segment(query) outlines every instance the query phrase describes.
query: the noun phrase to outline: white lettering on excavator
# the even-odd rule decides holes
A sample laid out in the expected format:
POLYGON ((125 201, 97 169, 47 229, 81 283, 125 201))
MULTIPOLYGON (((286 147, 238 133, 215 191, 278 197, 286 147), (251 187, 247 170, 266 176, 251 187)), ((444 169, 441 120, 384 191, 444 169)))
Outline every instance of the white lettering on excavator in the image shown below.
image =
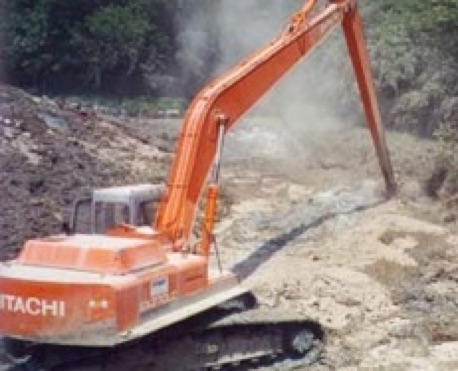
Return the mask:
POLYGON ((65 302, 56 300, 49 300, 32 297, 26 298, 13 295, 4 294, 0 294, 0 311, 27 314, 33 316, 43 316, 64 317, 66 309, 65 302))

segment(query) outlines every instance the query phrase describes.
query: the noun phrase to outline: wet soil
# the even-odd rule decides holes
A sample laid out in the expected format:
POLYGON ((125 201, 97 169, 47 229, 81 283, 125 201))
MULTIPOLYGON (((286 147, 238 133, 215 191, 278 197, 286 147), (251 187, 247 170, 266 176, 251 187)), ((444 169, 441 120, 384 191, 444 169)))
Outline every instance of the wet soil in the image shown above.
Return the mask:
POLYGON ((388 138, 400 191, 396 198, 387 201, 367 132, 359 128, 348 128, 308 134, 314 138, 313 143, 304 139, 308 153, 292 151, 290 146, 285 146, 283 155, 265 153, 262 170, 255 171, 253 158, 245 162, 239 158, 226 167, 226 186, 233 200, 229 218, 221 223, 219 234, 224 257, 252 285, 265 307, 286 308, 318 321, 328 329, 328 347, 321 363, 314 366, 315 370, 454 370, 458 368, 456 280, 458 265, 456 250, 458 240, 456 226, 448 215, 457 211, 446 207, 448 197, 444 194, 434 201, 429 198, 424 185, 434 168, 434 160, 437 153, 433 143, 416 139, 407 135, 389 133, 388 138))

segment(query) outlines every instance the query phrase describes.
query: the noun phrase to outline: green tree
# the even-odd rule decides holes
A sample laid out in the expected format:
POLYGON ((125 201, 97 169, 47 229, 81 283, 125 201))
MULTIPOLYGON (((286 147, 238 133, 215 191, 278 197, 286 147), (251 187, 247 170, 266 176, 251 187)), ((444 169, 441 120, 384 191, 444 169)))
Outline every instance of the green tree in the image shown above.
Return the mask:
POLYGON ((24 70, 34 80, 48 68, 52 59, 46 47, 49 29, 49 10, 50 4, 49 0, 38 0, 34 2, 25 0, 19 0, 12 3, 9 7, 7 22, 4 26, 7 37, 6 55, 6 59, 11 67, 20 70, 24 70))
POLYGON ((173 63, 174 22, 173 15, 176 11, 177 0, 83 0, 73 1, 51 0, 17 0, 11 1, 2 0, 3 21, 0 25, 0 34, 5 34, 5 47, 0 49, 0 60, 5 60, 17 83, 49 91, 61 87, 92 89, 96 87, 108 91, 117 86, 122 78, 125 85, 134 85, 134 89, 141 89, 144 84, 144 67, 157 73, 167 70, 173 63))
POLYGON ((97 87, 102 85, 102 78, 105 73, 116 73, 131 76, 138 68, 141 55, 145 48, 145 42, 149 34, 157 29, 149 21, 145 12, 136 4, 128 4, 126 5, 109 5, 96 11, 85 19, 81 28, 80 32, 76 33, 71 41, 76 46, 80 53, 80 60, 89 67, 87 78, 97 87))

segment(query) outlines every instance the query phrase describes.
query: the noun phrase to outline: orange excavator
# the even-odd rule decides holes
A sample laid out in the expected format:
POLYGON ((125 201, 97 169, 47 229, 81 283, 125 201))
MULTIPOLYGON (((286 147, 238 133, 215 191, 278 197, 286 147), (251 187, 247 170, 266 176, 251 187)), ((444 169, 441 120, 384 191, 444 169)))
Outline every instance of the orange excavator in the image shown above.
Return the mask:
MULTIPOLYGON (((194 99, 185 116, 167 186, 137 185, 95 190, 89 199, 76 200, 69 233, 27 241, 17 259, 0 264, 0 334, 9 339, 15 339, 28 344, 50 344, 77 347, 105 348, 131 342, 177 325, 188 319, 243 296, 247 291, 233 272, 210 269, 209 260, 214 239, 213 234, 219 189, 218 181, 224 136, 257 101, 299 61, 305 57, 337 27, 342 25, 368 124, 386 186, 388 196, 395 194, 396 186, 383 132, 368 56, 363 36, 361 20, 356 0, 330 0, 321 11, 315 10, 317 0, 309 0, 290 20, 281 34, 267 45, 206 86, 194 99), (200 198, 205 199, 204 216, 199 239, 193 243, 192 233, 200 198), (153 203, 158 203, 155 221, 150 220, 153 203), (81 233, 83 218, 89 227, 88 233, 81 233)), ((304 333, 295 331, 290 343, 303 348, 304 333)), ((220 357, 219 361, 207 362, 205 367, 216 368, 226 364, 220 357)), ((220 348, 206 346, 204 353, 214 356, 220 348)), ((161 369, 189 369, 170 366, 161 369)))

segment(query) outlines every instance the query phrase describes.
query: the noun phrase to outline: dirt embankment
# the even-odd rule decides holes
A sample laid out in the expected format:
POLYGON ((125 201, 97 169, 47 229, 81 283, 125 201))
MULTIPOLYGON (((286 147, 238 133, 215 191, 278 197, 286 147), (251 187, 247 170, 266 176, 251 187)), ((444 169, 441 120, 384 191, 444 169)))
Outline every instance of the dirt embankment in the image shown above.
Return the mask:
POLYGON ((0 210, 0 258, 5 258, 14 254, 26 238, 58 232, 69 208, 74 199, 93 187, 142 182, 152 182, 163 181, 170 158, 170 148, 166 125, 156 132, 153 128, 145 132, 140 122, 136 127, 126 127, 100 117, 93 111, 82 109, 76 105, 71 105, 45 98, 33 97, 17 89, 0 84, 0 202, 2 206, 0 210))

